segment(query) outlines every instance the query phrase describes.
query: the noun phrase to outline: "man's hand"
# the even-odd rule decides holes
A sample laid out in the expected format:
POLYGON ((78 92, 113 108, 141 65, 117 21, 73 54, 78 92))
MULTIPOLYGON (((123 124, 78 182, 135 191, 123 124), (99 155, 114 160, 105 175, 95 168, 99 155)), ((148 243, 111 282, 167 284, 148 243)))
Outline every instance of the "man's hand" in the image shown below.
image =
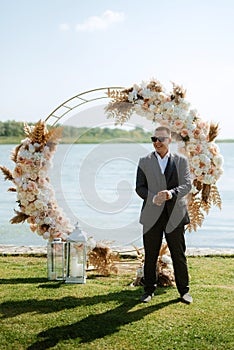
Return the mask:
POLYGON ((158 194, 154 196, 153 201, 153 203, 159 206, 160 206, 167 200, 171 199, 172 197, 172 195, 170 191, 166 190, 158 192, 158 194))

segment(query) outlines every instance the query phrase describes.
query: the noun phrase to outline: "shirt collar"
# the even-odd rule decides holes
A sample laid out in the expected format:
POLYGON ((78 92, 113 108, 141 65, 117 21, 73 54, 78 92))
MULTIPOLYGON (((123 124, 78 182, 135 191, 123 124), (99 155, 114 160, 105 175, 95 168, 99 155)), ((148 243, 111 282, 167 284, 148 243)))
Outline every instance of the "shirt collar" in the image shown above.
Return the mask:
POLYGON ((162 159, 161 157, 155 150, 155 154, 158 160, 165 160, 169 158, 170 156, 170 152, 169 150, 166 154, 162 159))

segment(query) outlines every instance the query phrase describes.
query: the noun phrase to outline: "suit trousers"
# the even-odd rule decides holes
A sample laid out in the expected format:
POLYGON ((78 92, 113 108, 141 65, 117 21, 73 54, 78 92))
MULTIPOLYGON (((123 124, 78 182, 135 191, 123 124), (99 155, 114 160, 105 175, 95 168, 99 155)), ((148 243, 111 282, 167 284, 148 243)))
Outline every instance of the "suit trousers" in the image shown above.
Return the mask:
MULTIPOLYGON (((160 250, 162 243, 163 236, 168 219, 165 210, 164 210, 160 217, 154 226, 143 235, 144 248, 145 252, 144 270, 144 274, 145 292, 153 293, 156 287, 156 266, 160 250)), ((184 226, 180 226, 182 227, 177 227, 174 231, 165 234, 165 236, 171 256, 173 264, 176 285, 179 293, 181 296, 189 291, 189 278, 188 273, 187 260, 185 254, 186 247, 185 245, 184 230, 184 226)))

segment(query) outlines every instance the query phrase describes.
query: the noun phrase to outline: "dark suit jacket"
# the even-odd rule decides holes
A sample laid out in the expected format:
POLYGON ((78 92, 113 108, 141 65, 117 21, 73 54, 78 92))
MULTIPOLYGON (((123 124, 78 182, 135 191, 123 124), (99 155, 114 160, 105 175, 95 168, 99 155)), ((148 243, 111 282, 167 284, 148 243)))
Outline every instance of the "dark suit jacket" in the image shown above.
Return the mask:
POLYGON ((146 232, 156 223, 162 213, 164 207, 167 213, 168 221, 166 228, 166 234, 172 231, 177 227, 188 224, 189 220, 185 196, 191 189, 191 182, 189 168, 187 159, 183 156, 176 154, 170 154, 164 174, 161 173, 161 169, 154 151, 147 155, 147 156, 140 159, 137 171, 136 186, 136 193, 144 200, 140 217, 140 223, 143 224, 143 231, 146 232), (154 195, 163 190, 170 190, 172 194, 172 198, 159 207, 152 202, 154 195))

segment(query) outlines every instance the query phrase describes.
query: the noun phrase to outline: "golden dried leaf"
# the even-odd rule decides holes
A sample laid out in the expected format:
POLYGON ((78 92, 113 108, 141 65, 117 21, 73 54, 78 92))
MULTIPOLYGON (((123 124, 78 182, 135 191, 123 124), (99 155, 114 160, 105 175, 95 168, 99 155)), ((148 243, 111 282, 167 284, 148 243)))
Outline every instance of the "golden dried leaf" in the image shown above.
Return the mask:
POLYGON ((19 145, 15 147, 15 148, 12 152, 11 156, 11 160, 15 162, 16 163, 17 162, 17 158, 20 147, 21 149, 22 144, 19 145))
POLYGON ((209 200, 205 201, 202 201, 201 204, 202 211, 203 209, 206 213, 207 214, 208 214, 211 207, 211 201, 209 200))
POLYGON ((45 138, 47 144, 48 143, 52 143, 50 142, 57 144, 61 138, 62 136, 63 131, 63 127, 54 127, 56 128, 51 128, 48 132, 45 138))
POLYGON ((203 184, 202 193, 202 201, 206 203, 208 202, 208 200, 210 193, 211 189, 211 185, 207 184, 203 184))
POLYGON ((26 123, 24 123, 24 132, 26 136, 30 137, 31 134, 33 130, 33 127, 30 126, 26 123))
POLYGON ((211 188, 211 190, 210 197, 213 204, 221 209, 222 205, 222 201, 217 187, 216 185, 212 185, 211 188))
POLYGON ((118 270, 115 264, 119 259, 118 255, 112 252, 110 248, 109 247, 102 244, 97 244, 97 245, 88 255, 88 261, 90 265, 93 265, 98 272, 99 273, 104 276, 108 276, 112 273, 118 273, 118 270))
POLYGON ((10 187, 10 189, 9 187, 7 191, 10 192, 16 192, 17 191, 16 188, 12 187, 10 187))
POLYGON ((14 210, 17 215, 13 217, 10 221, 11 224, 16 224, 24 222, 29 216, 29 215, 23 213, 18 211, 14 210))
POLYGON ((200 191, 202 188, 202 183, 196 179, 194 179, 193 183, 197 190, 200 191))
POLYGON ((204 219, 204 215, 202 211, 202 202, 200 198, 196 198, 196 197, 197 196, 193 195, 192 199, 188 206, 188 210, 190 219, 190 223, 186 226, 190 233, 192 230, 196 231, 199 225, 200 228, 204 219))
POLYGON ((8 180, 12 181, 13 179, 13 175, 11 171, 7 168, 5 166, 1 166, 0 164, 0 169, 2 172, 4 176, 4 180, 8 180))
POLYGON ((166 254, 168 247, 169 246, 165 243, 164 245, 163 243, 160 249, 159 255, 160 257, 164 255, 165 254, 166 254))
POLYGON ((152 80, 147 86, 147 88, 151 90, 152 91, 158 92, 162 92, 163 91, 163 87, 161 83, 157 80, 152 80))
POLYGON ((46 137, 48 132, 44 121, 39 120, 34 126, 30 128, 31 127, 26 128, 27 135, 32 143, 37 143, 41 145, 44 145, 46 142, 46 137))
POLYGON ((35 232, 37 229, 37 225, 35 224, 30 224, 30 228, 32 232, 35 232))
POLYGON ((183 87, 178 85, 173 82, 172 81, 173 87, 173 92, 172 99, 176 101, 174 102, 179 102, 180 97, 181 98, 185 98, 186 94, 186 90, 183 87))
POLYGON ((209 142, 211 142, 218 136, 219 130, 219 126, 218 122, 216 125, 214 122, 211 122, 210 125, 208 137, 209 142))
POLYGON ((107 94, 109 98, 113 99, 115 101, 111 101, 110 104, 114 102, 128 102, 129 104, 128 98, 128 94, 134 89, 132 88, 128 89, 126 89, 122 90, 118 89, 110 90, 109 88, 107 94))

